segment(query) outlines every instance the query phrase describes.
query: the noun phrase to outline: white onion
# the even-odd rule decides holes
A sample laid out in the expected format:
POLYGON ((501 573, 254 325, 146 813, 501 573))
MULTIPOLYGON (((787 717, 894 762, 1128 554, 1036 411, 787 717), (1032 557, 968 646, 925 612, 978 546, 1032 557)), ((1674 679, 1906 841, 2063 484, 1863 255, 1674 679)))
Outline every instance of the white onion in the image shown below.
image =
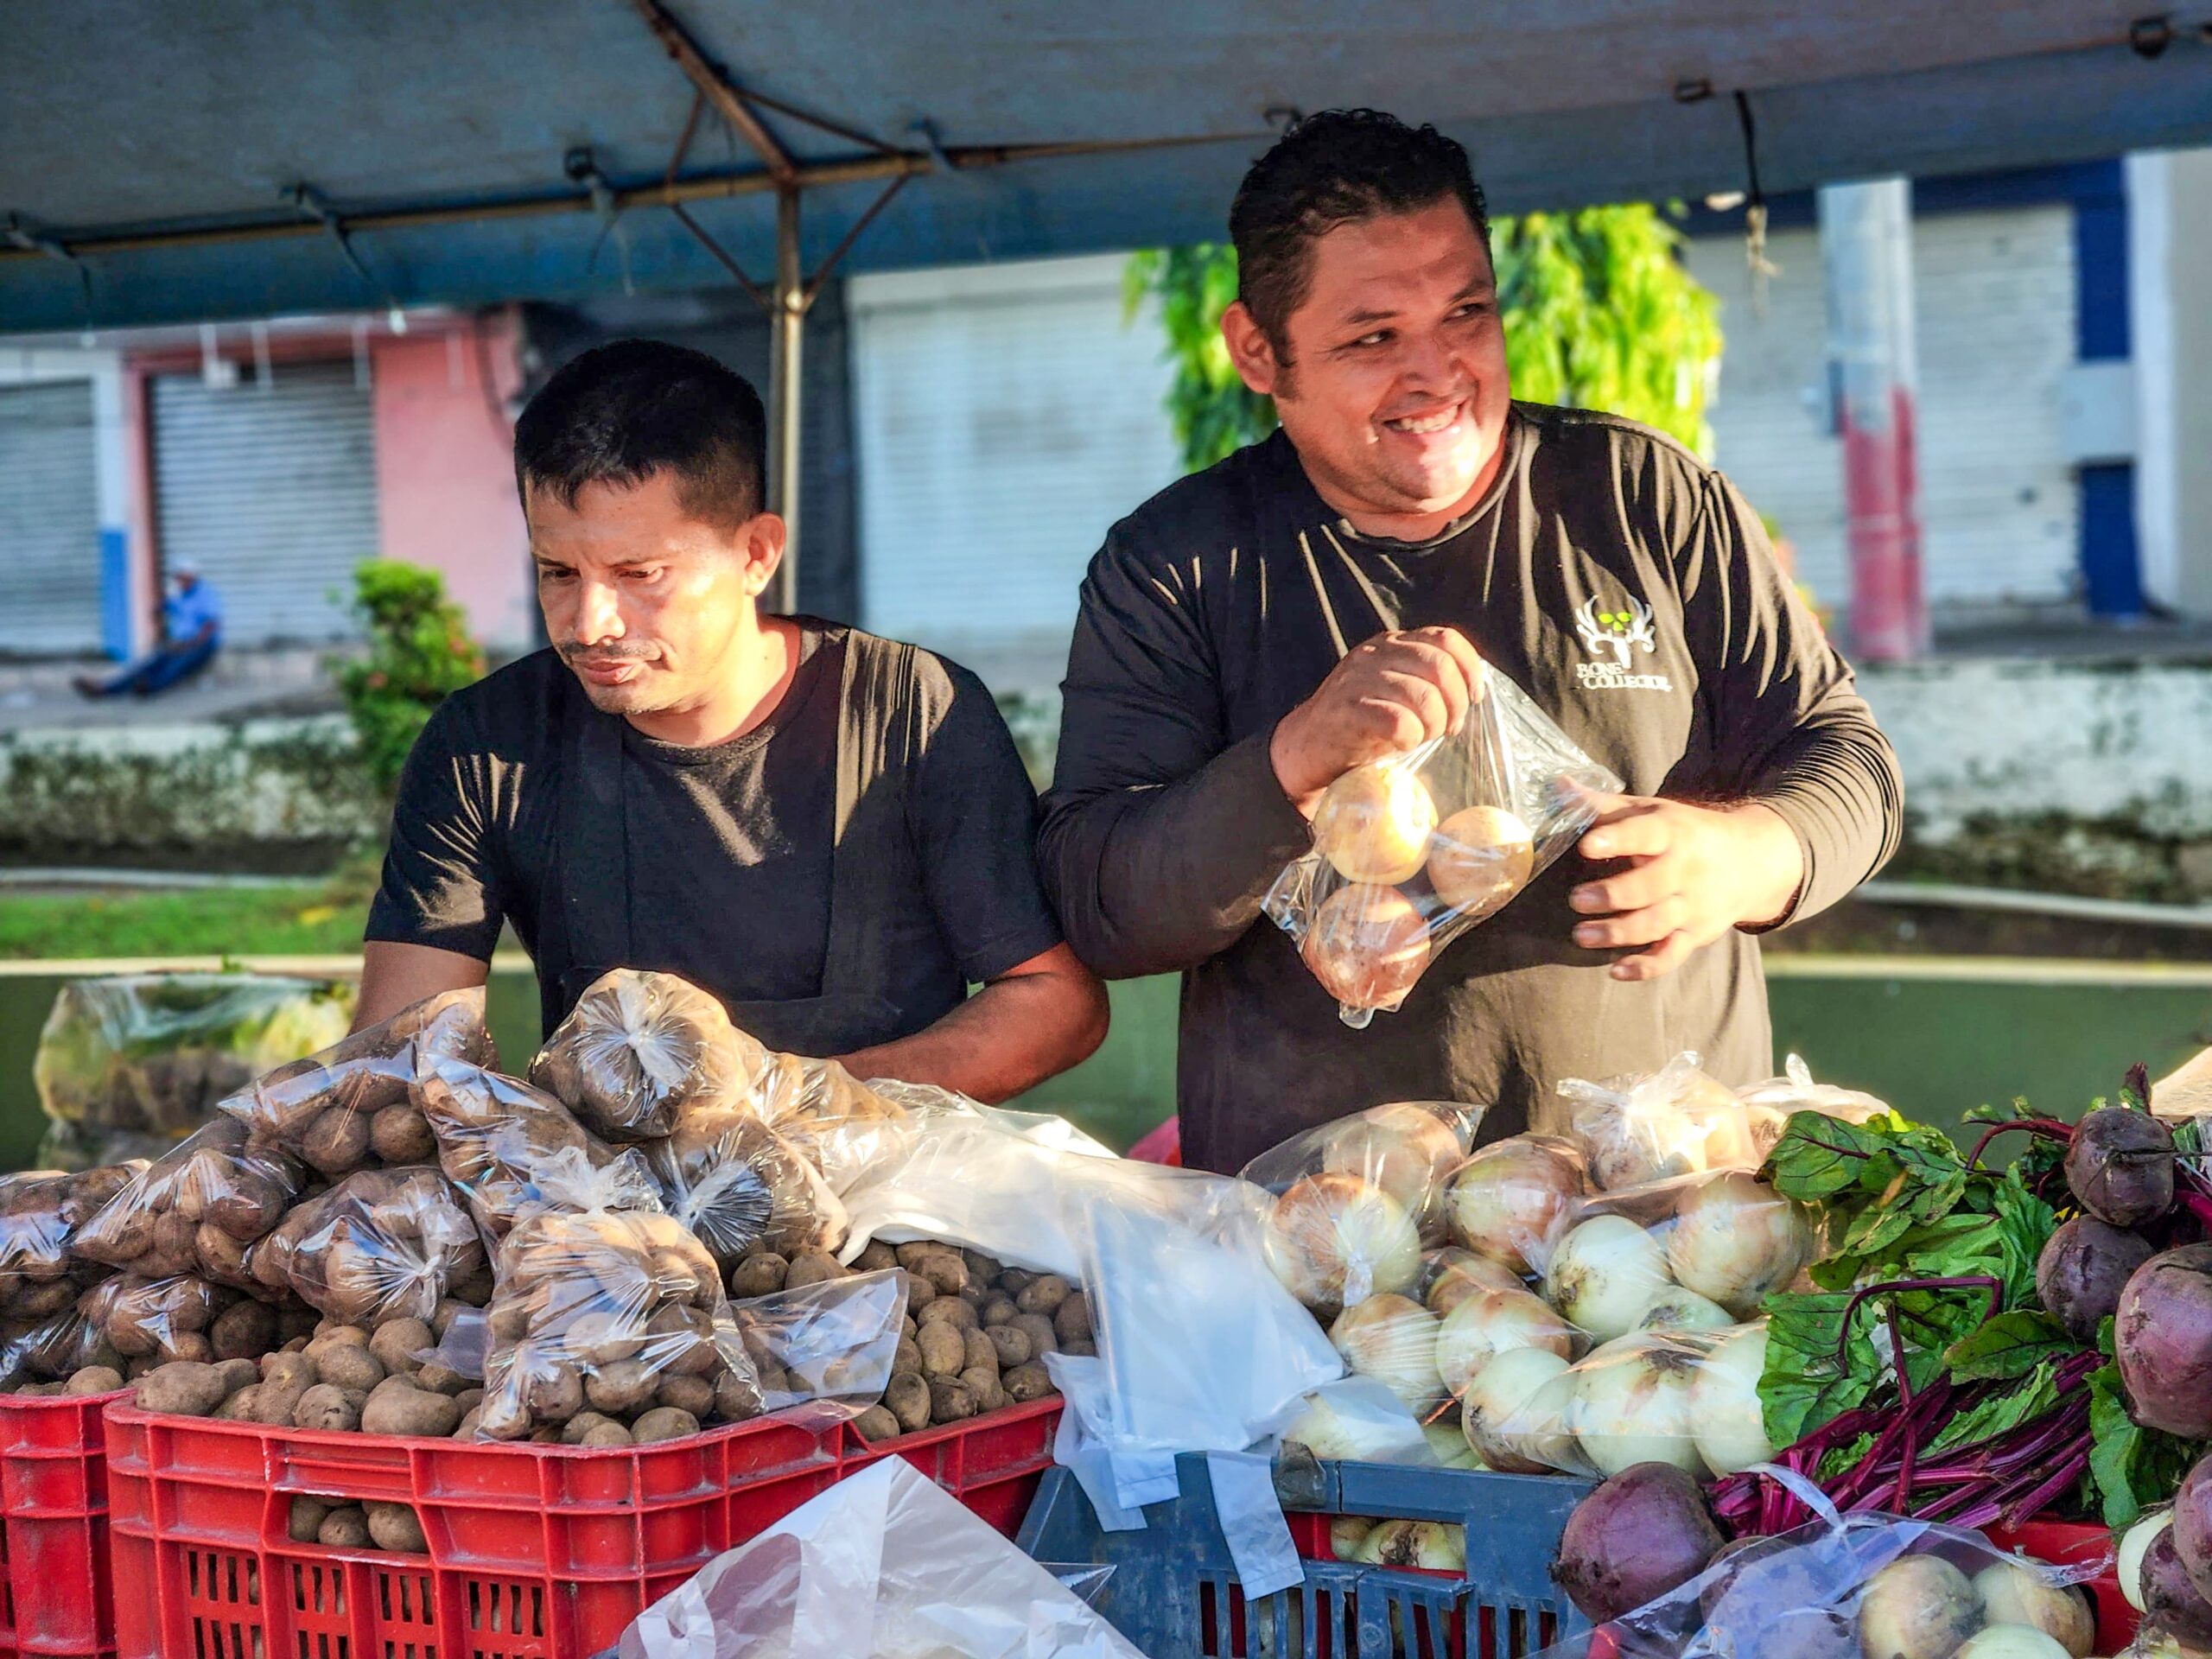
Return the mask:
POLYGON ((1464 1529, 1459 1525, 1443 1522, 1386 1519, 1364 1536, 1352 1559, 1360 1564, 1414 1567, 1440 1572, 1463 1572, 1465 1565, 1464 1529))
POLYGON ((1954 1650, 1953 1659, 2072 1659, 2067 1649, 2056 1638, 2041 1630, 2022 1624, 1996 1623, 1988 1624, 1954 1650))
POLYGON ((1504 1265, 1457 1246, 1432 1253, 1424 1265, 1427 1278, 1422 1298, 1427 1307, 1442 1319, 1469 1297, 1493 1291, 1524 1289, 1523 1282, 1504 1265))
POLYGON ((2088 1603, 2077 1590, 2054 1583, 2037 1566, 2018 1557, 1994 1563, 1974 1576, 1974 1587, 1981 1598, 1986 1617, 1992 1627, 2018 1625, 2036 1630, 2056 1641, 2073 1659, 2087 1659, 2094 1644, 2094 1620, 2088 1603))
POLYGON ((1570 1426, 1587 1462, 1608 1478, 1637 1463, 1662 1461, 1702 1478, 1705 1470, 1691 1427, 1691 1390, 1700 1356, 1664 1338, 1642 1333, 1617 1339, 1595 1351, 1580 1367, 1570 1426))
POLYGON ((1448 1218, 1453 1240, 1478 1254, 1503 1263, 1516 1274, 1532 1274, 1561 1217, 1587 1190, 1580 1157, 1568 1143, 1551 1137, 1517 1136, 1478 1149, 1452 1177, 1447 1197, 1448 1218))
POLYGON ((1437 1363, 1438 1320, 1418 1303, 1397 1294, 1377 1294, 1341 1313, 1329 1330, 1329 1338, 1353 1372, 1374 1378, 1390 1389, 1417 1418, 1438 1404, 1444 1394, 1437 1363))
POLYGON ((2130 1605, 2139 1612, 2146 1611, 2142 1586, 2142 1565, 2145 1553, 2159 1535, 2173 1523, 2173 1511, 2169 1508, 2140 1517, 2126 1530, 2117 1548, 2116 1573, 2120 1588, 2130 1605))
POLYGON ((1329 1531, 1332 1556, 1339 1561, 1353 1560, 1360 1545, 1379 1523, 1376 1518, 1347 1515, 1332 1517, 1329 1531))
POLYGON ((1470 1381, 1465 1395, 1463 1424, 1468 1443, 1491 1468, 1508 1472, 1540 1473, 1574 1466, 1572 1436, 1566 1421, 1573 1385, 1567 1361, 1544 1349, 1512 1350, 1497 1356, 1470 1381))
POLYGON ((1421 1268, 1420 1241, 1415 1225, 1402 1205, 1369 1183, 1344 1173, 1309 1176, 1294 1183, 1268 1210, 1262 1231, 1262 1249, 1271 1269, 1294 1296, 1310 1308, 1332 1308, 1359 1302, 1376 1294, 1402 1292, 1414 1283, 1421 1268))
POLYGON ((1981 1603, 1970 1581, 1958 1568, 1935 1554, 1902 1556, 1882 1567, 1866 1581, 1859 1605, 1859 1643, 1865 1659, 1950 1659, 1982 1623, 1981 1603))
POLYGON ((1333 1124, 1323 1138, 1322 1163, 1325 1171, 1355 1175, 1383 1191, 1416 1217, 1433 1216, 1446 1178, 1465 1155, 1465 1148, 1453 1128, 1438 1114, 1415 1103, 1396 1103, 1373 1108, 1333 1124))
POLYGON ((1360 1409, 1356 1402, 1339 1403, 1325 1390, 1308 1395, 1301 1415, 1281 1432, 1282 1441, 1305 1446, 1316 1459, 1389 1463, 1402 1460, 1408 1453, 1414 1425, 1402 1417, 1389 1417, 1360 1409))
POLYGON ((1770 1460, 1774 1450, 1764 1431, 1762 1403, 1758 1391, 1767 1351, 1767 1326, 1764 1321, 1747 1326, 1719 1342, 1700 1363, 1690 1390, 1690 1420, 1695 1444, 1707 1467, 1716 1476, 1732 1473, 1770 1460))
POLYGON ((1573 1333, 1555 1312, 1541 1299, 1522 1289, 1481 1294, 1463 1301, 1445 1318, 1435 1338, 1435 1368, 1446 1390, 1455 1395, 1464 1393, 1470 1378, 1498 1353, 1522 1347, 1541 1347, 1564 1358, 1572 1357, 1573 1333))
POLYGON ((1803 1267, 1812 1248, 1811 1230, 1798 1209, 1748 1173, 1729 1172, 1710 1176, 1682 1198, 1669 1234, 1666 1255, 1675 1281, 1722 1305, 1740 1318, 1755 1315, 1767 1294, 1787 1285, 1803 1267))
POLYGON ((1718 1331, 1732 1327, 1738 1322, 1725 1309, 1694 1291, 1678 1285, 1667 1287, 1652 1299, 1637 1321, 1636 1330, 1718 1331))
POLYGON ((1440 1465, 1447 1468, 1481 1470, 1486 1466, 1480 1457, 1467 1441, 1463 1426, 1455 1419, 1426 1425, 1422 1432, 1440 1465))
POLYGON ((1597 1215, 1569 1229, 1553 1254, 1546 1278, 1546 1298, 1569 1322, 1603 1342, 1627 1334, 1650 1301, 1670 1283, 1665 1249, 1640 1225, 1619 1215, 1597 1215))

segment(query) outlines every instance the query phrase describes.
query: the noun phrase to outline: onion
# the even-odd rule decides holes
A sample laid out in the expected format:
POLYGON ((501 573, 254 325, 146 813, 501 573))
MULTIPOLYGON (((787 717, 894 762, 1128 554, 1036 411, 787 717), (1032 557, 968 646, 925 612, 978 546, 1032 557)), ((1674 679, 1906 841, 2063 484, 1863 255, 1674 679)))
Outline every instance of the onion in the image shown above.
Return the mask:
POLYGON ((1466 1440, 1463 1426, 1456 1421, 1429 1423, 1424 1426, 1422 1432, 1440 1465, 1446 1468, 1480 1470, 1487 1466, 1466 1440))
POLYGON ((1331 1520, 1329 1533, 1331 1551, 1332 1557, 1339 1561, 1355 1560, 1359 1546, 1379 1523, 1375 1518, 1357 1516, 1337 1516, 1331 1520))
POLYGON ((1662 1338, 1642 1333, 1622 1338, 1597 1350, 1577 1370, 1576 1394, 1569 1421, 1586 1462, 1608 1477, 1640 1463, 1664 1463, 1700 1478, 1706 1471, 1692 1430, 1691 1391, 1699 1362, 1696 1353, 1662 1338))
POLYGON ((1422 1306, 1402 1295, 1385 1294, 1374 1296, 1344 1312, 1330 1328, 1329 1338, 1353 1372, 1381 1381, 1418 1418, 1435 1406, 1443 1396, 1437 1356, 1439 1321, 1422 1306))
POLYGON ((1766 1355, 1768 1326, 1763 1321, 1745 1327, 1720 1341, 1701 1362, 1691 1388, 1689 1411, 1694 1440, 1706 1465, 1715 1476, 1730 1474, 1770 1460, 1775 1452, 1765 1433, 1758 1388, 1766 1355))
POLYGON ((2088 1605, 2076 1589, 2052 1583, 2045 1573, 2024 1560, 2015 1559, 1994 1563, 1974 1575, 1973 1581, 1993 1630, 2008 1626, 2028 1627, 2056 1641, 2072 1659, 2088 1659, 2094 1643, 2094 1621, 2088 1605))
POLYGON ((1413 1438, 1418 1427, 1394 1406, 1387 1414, 1343 1392, 1340 1383, 1307 1395, 1301 1415, 1281 1432, 1281 1440, 1304 1446, 1318 1459, 1367 1462, 1403 1462, 1418 1456, 1413 1438))
POLYGON ((1532 1274, 1560 1218, 1588 1189, 1581 1158, 1568 1142, 1548 1136, 1517 1136, 1478 1149, 1452 1178, 1447 1198, 1448 1218, 1453 1240, 1476 1253, 1504 1265, 1516 1274, 1532 1274))
POLYGON ((1637 1320, 1634 1329, 1647 1331, 1719 1331, 1732 1328, 1738 1322, 1726 1310, 1694 1291, 1681 1286, 1671 1286, 1656 1294, 1637 1320))
POLYGON ((1386 762, 1359 766, 1339 776, 1325 791, 1313 817, 1313 845, 1348 881, 1394 885, 1408 880, 1422 868, 1437 821, 1436 804, 1420 777, 1408 766, 1386 762))
POLYGON ((1445 1179, 1465 1155, 1466 1148, 1452 1125, 1434 1111, 1417 1103, 1400 1103, 1376 1107, 1338 1122, 1325 1134, 1321 1164, 1325 1171, 1352 1174, 1381 1189, 1416 1217, 1427 1218, 1435 1210, 1445 1179))
POLYGON ((1395 1007, 1426 969, 1430 950, 1427 925, 1420 910, 1395 887, 1355 882, 1340 887, 1320 904, 1312 918, 1300 950, 1305 962, 1323 987, 1341 1003, 1357 1009, 1395 1007))
POLYGON ((1464 1529, 1452 1523, 1386 1519, 1365 1535, 1352 1559, 1362 1564, 1414 1567, 1433 1571, 1458 1573, 1465 1570, 1464 1529))
POLYGON ((1541 1347, 1565 1359, 1572 1357, 1573 1333, 1550 1306, 1529 1292, 1519 1289, 1486 1293, 1462 1301, 1441 1323, 1434 1344, 1435 1368, 1446 1390, 1455 1395, 1463 1394, 1471 1377, 1498 1353, 1518 1348, 1541 1347))
POLYGON ((1858 1611, 1863 1659, 1948 1659, 1982 1624, 1982 1605, 1972 1584, 1959 1569, 1935 1554, 1905 1556, 1888 1563, 1866 1581, 1858 1611))
POLYGON ((1528 825, 1514 813, 1495 806, 1478 805, 1455 811, 1439 826, 1427 861, 1429 880, 1441 903, 1472 919, 1482 919, 1501 908, 1527 885, 1534 867, 1533 837, 1528 825))
POLYGON ((1598 1215, 1573 1226, 1562 1238, 1548 1267, 1545 1296, 1573 1325, 1605 1342, 1628 1333, 1652 1300, 1671 1282, 1667 1268, 1667 1254, 1645 1230, 1621 1215, 1598 1215))
POLYGON ((1502 1264, 1456 1246, 1434 1252, 1425 1261, 1422 1300, 1440 1319, 1447 1317, 1459 1304, 1472 1296, 1491 1292, 1526 1288, 1520 1278, 1502 1264))
POLYGON ((2119 1542, 2115 1570, 2120 1586, 2129 1605, 2139 1613, 2145 1610, 2142 1577, 2144 1555, 2157 1537, 2173 1524, 2172 1510, 2164 1509, 2139 1518, 2127 1529, 2119 1542))
POLYGON ((1811 1229, 1796 1208, 1749 1173, 1733 1172, 1719 1173, 1698 1184, 1681 1199, 1668 1237, 1666 1257, 1675 1281, 1742 1317, 1755 1315, 1766 1295, 1794 1280, 1812 1251, 1811 1229))
POLYGON ((1266 1218, 1262 1243, 1269 1266, 1292 1294, 1310 1308, 1332 1308, 1363 1300, 1376 1293, 1399 1293, 1412 1285, 1421 1268, 1420 1242, 1414 1224, 1402 1205, 1371 1185, 1345 1173, 1324 1173, 1297 1180, 1275 1201, 1266 1218))
POLYGON ((1573 1437, 1566 1424, 1574 1383, 1567 1361, 1544 1349, 1529 1348, 1503 1352, 1477 1373, 1466 1387, 1462 1421, 1468 1443, 1491 1469, 1515 1473, 1542 1473, 1576 1466, 1573 1437))
POLYGON ((2069 1651, 2059 1641, 2044 1630, 2022 1624, 1995 1623, 1986 1625, 1954 1650, 1954 1659, 2069 1659, 2069 1651))

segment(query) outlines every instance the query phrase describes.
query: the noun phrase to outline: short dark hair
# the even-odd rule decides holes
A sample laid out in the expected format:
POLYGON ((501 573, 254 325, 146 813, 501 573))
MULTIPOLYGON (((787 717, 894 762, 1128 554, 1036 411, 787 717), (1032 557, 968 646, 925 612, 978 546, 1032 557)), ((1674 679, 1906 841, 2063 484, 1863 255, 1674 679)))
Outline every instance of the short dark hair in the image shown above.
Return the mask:
POLYGON ((661 341, 628 338, 592 348, 560 367, 531 398, 515 423, 514 459, 518 490, 538 486, 572 509, 582 488, 596 482, 627 488, 662 471, 675 474, 678 501, 689 514, 719 529, 734 530, 760 512, 765 500, 766 417, 761 398, 746 378, 703 353, 661 341))
POLYGON ((1357 108, 1321 111, 1299 120, 1245 173, 1231 207, 1229 226, 1238 259, 1239 297, 1286 361, 1284 324, 1306 297, 1311 277, 1313 241, 1340 225, 1426 208, 1448 195, 1460 201, 1486 251, 1490 241, 1486 205, 1464 147, 1427 124, 1414 129, 1387 112, 1357 108))

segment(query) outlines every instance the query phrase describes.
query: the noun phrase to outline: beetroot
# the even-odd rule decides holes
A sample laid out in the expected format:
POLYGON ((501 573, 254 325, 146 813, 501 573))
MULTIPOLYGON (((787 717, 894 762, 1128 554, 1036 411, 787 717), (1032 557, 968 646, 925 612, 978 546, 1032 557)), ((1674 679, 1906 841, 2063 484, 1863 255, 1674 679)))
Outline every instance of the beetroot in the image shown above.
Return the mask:
POLYGON ((1695 1479, 1670 1464, 1646 1462, 1631 1465, 1603 1482, 1575 1507, 1563 1530, 1550 1574, 1577 1607, 1594 1622, 1613 1619, 1662 1597, 1697 1575, 1724 1542, 1695 1479))
POLYGON ((2123 1290, 2130 1276, 2154 1254, 2153 1246, 2139 1234, 2111 1225, 2088 1214, 2069 1220, 2054 1231, 2038 1256, 2036 1286, 2043 1305, 2077 1342, 2094 1345, 2102 1319, 2115 1313, 2123 1290))
POLYGON ((2193 1244, 2155 1255, 2127 1280, 2115 1313, 2114 1353, 2136 1422, 2192 1440, 2212 1439, 2212 1244, 2193 1244))
POLYGON ((2144 1554, 2140 1571, 2140 1586, 2145 1618, 2161 1632, 2196 1651, 2212 1645, 2212 1605, 2198 1591, 2187 1573, 2171 1527, 2161 1532, 2144 1554))
MULTIPOLYGON (((2183 1479, 2175 1497, 2172 1525, 2156 1543, 2171 1537, 2187 1577, 2200 1596, 2212 1601, 2212 1457, 2199 1459, 2183 1479)), ((2150 1576, 2146 1565, 2144 1580, 2147 1589, 2150 1576)))
POLYGON ((2131 1227, 2154 1220, 2171 1208, 2174 1199, 2174 1148, 2171 1132, 2165 1124, 2145 1111, 2126 1107, 2105 1107, 2086 1115, 2074 1128, 2064 1164, 2068 1187, 2086 1211, 2115 1227, 2131 1227))

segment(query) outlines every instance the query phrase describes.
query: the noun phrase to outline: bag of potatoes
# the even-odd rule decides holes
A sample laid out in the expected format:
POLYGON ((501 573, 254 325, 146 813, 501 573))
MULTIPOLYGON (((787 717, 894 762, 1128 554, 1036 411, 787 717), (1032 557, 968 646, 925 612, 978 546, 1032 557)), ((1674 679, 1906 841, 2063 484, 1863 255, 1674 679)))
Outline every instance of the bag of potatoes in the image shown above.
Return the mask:
POLYGON ((0 1178, 0 1322, 46 1319, 73 1306, 84 1283, 107 1272, 105 1265, 79 1257, 74 1245, 84 1226, 147 1167, 143 1161, 98 1167, 75 1175, 50 1171, 29 1172, 0 1178))
POLYGON ((152 1280, 197 1274, 238 1288, 258 1288, 245 1264, 248 1247, 276 1227, 301 1190, 303 1176, 298 1161, 276 1146, 254 1142, 244 1122, 220 1115, 132 1179, 77 1234, 74 1249, 82 1257, 152 1280))
POLYGON ((435 1166, 359 1171, 321 1196, 300 1205, 249 1253, 248 1265, 255 1279, 272 1294, 290 1291, 334 1321, 370 1328, 400 1318, 429 1321, 454 1289, 484 1275, 488 1263, 480 1235, 459 1192, 435 1166))
POLYGON ((635 1152, 619 1153, 584 1128, 560 1100, 524 1083, 457 1058, 433 1060, 420 1077, 420 1098, 436 1145, 436 1159, 448 1179, 463 1192, 488 1237, 496 1239, 535 1210, 658 1209, 660 1202, 652 1175, 635 1152))
POLYGON ((1585 755, 1517 685, 1488 669, 1461 731, 1347 772, 1330 785, 1313 816, 1313 848, 1286 868, 1266 898, 1265 912, 1294 939, 1311 972, 1337 1001, 1344 1024, 1363 1029, 1376 1011, 1399 1008, 1434 953, 1509 904, 1595 822, 1588 794, 1618 792, 1622 782, 1585 755))
POLYGON ((532 1061, 528 1081, 563 1101, 587 1128, 613 1141, 650 1140, 671 1134, 685 1110, 702 1103, 741 1098, 766 1062, 766 1052, 755 1039, 734 1028, 719 1000, 675 975, 620 968, 594 981, 532 1061))
POLYGON ((842 1196, 910 1150, 915 1118, 901 1104, 854 1078, 839 1062, 770 1052, 747 1100, 749 1109, 812 1163, 834 1192, 842 1196))
POLYGON ((808 1158, 744 1107, 719 1101, 701 1101, 688 1104, 677 1116, 671 1135, 644 1149, 668 1212, 692 1230, 725 1270, 757 1247, 772 1249, 788 1259, 807 1251, 833 1253, 843 1241, 848 1218, 844 1206, 808 1158))

